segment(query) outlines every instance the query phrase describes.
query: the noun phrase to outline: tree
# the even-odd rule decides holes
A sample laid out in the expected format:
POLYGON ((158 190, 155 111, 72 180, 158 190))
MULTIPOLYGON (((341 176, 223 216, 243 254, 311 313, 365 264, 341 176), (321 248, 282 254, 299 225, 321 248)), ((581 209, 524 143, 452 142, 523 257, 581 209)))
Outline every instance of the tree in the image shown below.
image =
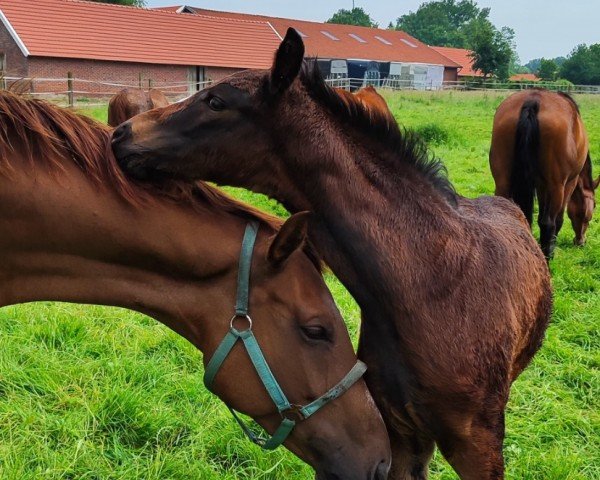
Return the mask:
POLYGON ((537 76, 543 80, 549 81, 553 81, 557 79, 559 67, 555 61, 551 59, 542 58, 540 61, 540 65, 537 71, 537 76))
POLYGON ((132 6, 136 6, 140 7, 145 6, 145 0, 91 0, 89 1, 94 1, 100 3, 116 4, 123 5, 132 6))
POLYGON ((484 79, 494 76, 503 81, 508 79, 511 60, 513 56, 514 32, 512 29, 505 27, 498 31, 490 22, 480 22, 473 34, 472 43, 472 50, 473 68, 481 71, 484 75, 484 79))
POLYGON ((600 44, 594 44, 589 47, 585 45, 580 45, 573 50, 560 69, 560 77, 570 81, 575 84, 584 85, 600 85, 600 44))
POLYGON ((352 25, 377 28, 378 24, 360 7, 356 7, 351 10, 343 9, 338 10, 327 22, 328 23, 352 25))
MULTIPOLYGON (((539 71, 542 59, 543 58, 539 58, 529 61, 526 65, 525 63, 525 67, 529 69, 530 72, 535 72, 539 71)), ((552 59, 557 65, 559 67, 563 65, 566 60, 566 57, 560 56, 552 59)))
POLYGON ((424 3, 414 12, 404 15, 396 20, 395 29, 402 30, 429 45, 463 48, 471 48, 471 43, 470 39, 480 22, 489 22, 490 8, 479 8, 474 0, 438 0, 424 3))

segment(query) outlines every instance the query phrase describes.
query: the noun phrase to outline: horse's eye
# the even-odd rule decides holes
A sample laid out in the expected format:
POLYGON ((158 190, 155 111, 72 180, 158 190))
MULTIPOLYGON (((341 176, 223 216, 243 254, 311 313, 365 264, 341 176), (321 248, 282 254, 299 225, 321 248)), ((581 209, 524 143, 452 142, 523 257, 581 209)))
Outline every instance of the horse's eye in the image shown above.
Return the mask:
POLYGON ((304 336, 310 340, 326 341, 330 341, 330 336, 328 331, 325 327, 321 326, 302 326, 301 329, 304 336))
POLYGON ((210 108, 214 111, 222 111, 225 107, 225 103, 219 98, 215 96, 214 96, 209 99, 208 104, 210 108))

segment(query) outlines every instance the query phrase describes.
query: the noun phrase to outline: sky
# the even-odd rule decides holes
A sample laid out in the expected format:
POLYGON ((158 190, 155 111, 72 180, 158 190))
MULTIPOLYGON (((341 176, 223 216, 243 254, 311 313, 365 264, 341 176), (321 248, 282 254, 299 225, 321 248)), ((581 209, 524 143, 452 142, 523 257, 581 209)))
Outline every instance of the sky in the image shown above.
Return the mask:
MULTIPOLYGON (((517 50, 523 65, 533 58, 565 56, 577 45, 583 43, 589 44, 600 43, 600 0, 478 0, 479 7, 491 7, 491 20, 497 27, 508 26, 516 31, 517 50)), ((241 12, 293 18, 306 20, 325 21, 336 11, 342 8, 352 9, 352 0, 328 1, 322 0, 146 0, 147 6, 161 6, 182 4, 218 10, 241 12)), ((415 11, 424 0, 356 0, 354 4, 363 8, 384 28, 398 17, 411 11, 415 11)))

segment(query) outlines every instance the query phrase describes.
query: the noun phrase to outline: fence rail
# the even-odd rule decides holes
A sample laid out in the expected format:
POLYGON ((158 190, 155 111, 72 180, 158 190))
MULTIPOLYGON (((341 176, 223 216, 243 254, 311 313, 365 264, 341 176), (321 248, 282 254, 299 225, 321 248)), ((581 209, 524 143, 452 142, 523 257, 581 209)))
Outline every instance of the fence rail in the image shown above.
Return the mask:
POLYGON ((390 77, 380 79, 348 78, 331 78, 325 80, 331 87, 353 90, 370 85, 379 88, 394 90, 446 91, 494 91, 503 92, 536 88, 542 87, 550 90, 561 91, 578 94, 600 94, 600 85, 574 85, 561 83, 539 82, 504 82, 460 81, 437 83, 430 81, 419 81, 390 77))
POLYGON ((176 82, 161 82, 150 79, 127 82, 112 79, 94 80, 73 77, 69 72, 66 77, 53 78, 41 77, 0 77, 0 88, 12 90, 34 97, 44 98, 73 107, 80 103, 87 105, 104 105, 107 99, 125 88, 142 88, 146 89, 153 88, 161 91, 172 101, 180 100, 195 92, 203 89, 212 84, 212 81, 192 82, 188 81, 176 82))
MULTIPOLYGON (((178 82, 161 82, 150 79, 128 82, 112 79, 94 80, 73 77, 69 72, 66 77, 54 78, 46 78, 0 77, 0 88, 14 89, 29 96, 44 98, 73 107, 81 103, 89 106, 106 104, 106 100, 124 88, 152 88, 160 90, 172 101, 178 101, 211 85, 213 81, 193 82, 186 81, 178 82)), ((408 80, 396 77, 389 77, 382 79, 344 78, 330 78, 325 81, 333 87, 350 90, 354 90, 368 85, 391 90, 444 91, 492 91, 503 92, 541 87, 578 94, 600 94, 600 86, 580 85, 572 85, 560 83, 532 82, 509 82, 505 83, 474 81, 464 81, 437 83, 425 81, 408 80)))

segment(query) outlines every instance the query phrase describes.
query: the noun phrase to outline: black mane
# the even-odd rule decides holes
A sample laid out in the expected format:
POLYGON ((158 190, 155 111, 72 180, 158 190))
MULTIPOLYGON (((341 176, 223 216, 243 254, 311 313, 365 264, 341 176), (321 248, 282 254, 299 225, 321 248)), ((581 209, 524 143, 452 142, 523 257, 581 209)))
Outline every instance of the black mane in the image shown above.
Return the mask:
POLYGON ((352 127, 376 140, 389 154, 383 158, 375 157, 380 162, 386 162, 380 166, 389 172, 409 164, 423 175, 452 205, 456 205, 456 191, 447 176, 447 169, 441 160, 431 155, 424 141, 414 131, 404 128, 400 128, 396 121, 379 112, 375 112, 366 108, 359 102, 348 102, 325 82, 315 60, 305 61, 300 76, 300 80, 310 95, 314 99, 352 127))
POLYGON ((593 190, 594 181, 593 177, 591 157, 590 153, 588 152, 584 166, 580 175, 581 175, 585 188, 593 190))

